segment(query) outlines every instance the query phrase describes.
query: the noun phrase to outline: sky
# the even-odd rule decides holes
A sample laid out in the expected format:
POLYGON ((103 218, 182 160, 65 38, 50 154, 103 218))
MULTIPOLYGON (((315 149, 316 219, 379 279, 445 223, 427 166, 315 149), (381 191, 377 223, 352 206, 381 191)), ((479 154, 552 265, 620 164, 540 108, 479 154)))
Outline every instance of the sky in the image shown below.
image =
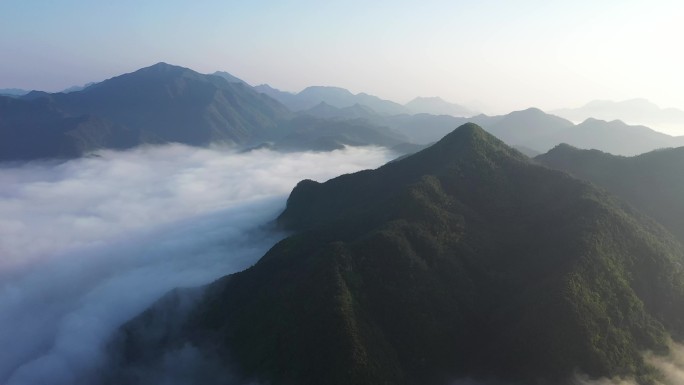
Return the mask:
POLYGON ((644 97, 663 107, 684 108, 684 51, 680 49, 684 28, 684 3, 676 0, 607 0, 597 1, 487 0, 359 1, 262 0, 248 1, 166 1, 0 0, 0 88, 39 89, 53 91, 101 80, 162 61, 207 73, 222 69, 254 85, 266 83, 283 90, 295 92, 312 85, 338 86, 404 103, 417 96, 440 96, 449 101, 475 106, 489 113, 502 113, 533 106, 548 110, 579 106, 596 99, 619 100, 644 97))

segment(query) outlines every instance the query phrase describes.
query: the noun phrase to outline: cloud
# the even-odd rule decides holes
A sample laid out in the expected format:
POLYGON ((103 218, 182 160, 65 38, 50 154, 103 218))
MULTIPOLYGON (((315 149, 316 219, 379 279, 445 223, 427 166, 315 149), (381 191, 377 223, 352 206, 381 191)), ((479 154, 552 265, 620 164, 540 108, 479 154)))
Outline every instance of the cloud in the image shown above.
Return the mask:
MULTIPOLYGON (((103 346, 113 331, 172 288, 202 285, 223 275, 244 269, 252 264, 283 236, 268 225, 283 208, 287 195, 299 180, 306 178, 322 181, 340 174, 381 165, 393 156, 387 150, 376 148, 353 148, 327 153, 303 153, 281 154, 265 150, 238 154, 222 148, 202 149, 171 145, 124 152, 103 151, 95 157, 59 163, 32 163, 22 166, 0 165, 0 336, 0 383, 13 385, 46 383, 55 384, 84 384, 103 361, 103 346)), ((179 352, 180 357, 191 356, 193 351, 179 352)))
MULTIPOLYGON (((664 356, 660 355, 656 355, 648 351, 644 355, 646 362, 658 370, 662 376, 662 381, 657 381, 656 385, 679 385, 684 384, 684 345, 671 341, 669 343, 669 354, 664 356)), ((577 376, 573 385, 638 385, 637 382, 631 379, 622 379, 618 378, 608 379, 604 378, 596 379, 590 379, 585 376, 577 376)))

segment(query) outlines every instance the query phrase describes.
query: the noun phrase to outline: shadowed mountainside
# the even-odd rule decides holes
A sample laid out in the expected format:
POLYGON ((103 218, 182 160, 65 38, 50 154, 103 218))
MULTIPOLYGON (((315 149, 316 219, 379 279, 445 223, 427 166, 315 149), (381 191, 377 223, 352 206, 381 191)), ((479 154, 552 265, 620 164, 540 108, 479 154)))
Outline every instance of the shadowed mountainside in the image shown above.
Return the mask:
POLYGON ((556 147, 547 153, 534 158, 544 165, 567 172, 577 177, 591 182, 605 189, 661 223, 684 243, 684 147, 654 151, 633 157, 616 156, 596 150, 582 150, 564 144, 556 147))
POLYGON ((640 384, 651 384, 657 376, 640 355, 645 350, 667 352, 667 338, 684 338, 684 257, 680 244, 658 225, 585 182, 538 165, 473 124, 465 124, 425 150, 373 170, 344 175, 323 183, 302 180, 293 191, 278 224, 296 233, 276 245, 253 267, 210 284, 199 304, 171 328, 162 327, 171 309, 157 306, 125 325, 112 347, 117 353, 110 382, 135 383, 133 374, 162 359, 166 353, 191 345, 246 379, 255 379, 274 384, 446 384, 461 377, 494 378, 531 384, 562 384, 578 370, 593 376, 634 376, 640 384))

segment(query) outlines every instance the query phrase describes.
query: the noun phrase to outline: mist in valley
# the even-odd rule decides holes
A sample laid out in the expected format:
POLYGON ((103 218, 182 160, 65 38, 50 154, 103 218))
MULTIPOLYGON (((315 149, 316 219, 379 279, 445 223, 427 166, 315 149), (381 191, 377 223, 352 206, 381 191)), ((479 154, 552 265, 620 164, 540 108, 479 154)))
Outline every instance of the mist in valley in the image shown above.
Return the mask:
MULTIPOLYGON (((284 235, 273 227, 273 221, 284 207, 287 196, 298 181, 305 178, 323 181, 341 174, 378 166, 393 158, 391 151, 374 147, 352 148, 325 153, 278 153, 266 150, 238 153, 226 148, 202 149, 179 145, 140 148, 125 152, 103 151, 90 157, 62 162, 39 162, 0 165, 0 347, 0 383, 11 385, 48 383, 53 384, 88 383, 106 361, 105 348, 112 333, 122 324, 138 314, 171 289, 178 287, 195 287, 250 266, 284 235)), ((192 356, 191 350, 181 353, 192 356)))

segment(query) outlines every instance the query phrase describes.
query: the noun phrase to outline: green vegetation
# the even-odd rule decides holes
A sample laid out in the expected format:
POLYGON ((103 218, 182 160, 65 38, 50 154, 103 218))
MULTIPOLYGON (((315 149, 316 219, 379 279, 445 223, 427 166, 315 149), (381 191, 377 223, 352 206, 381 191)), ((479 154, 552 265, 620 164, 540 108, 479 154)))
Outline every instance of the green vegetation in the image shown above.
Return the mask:
POLYGON ((582 150, 563 144, 544 154, 537 157, 537 161, 547 166, 567 172, 579 178, 592 182, 624 200, 635 208, 654 219, 664 226, 684 244, 684 147, 659 150, 632 157, 616 156, 596 150, 582 150))
POLYGON ((153 315, 147 313, 123 328, 127 364, 139 364, 142 359, 129 352, 143 350, 160 352, 189 342, 235 366, 243 376, 278 384, 444 384, 461 377, 496 378, 528 384, 561 384, 579 370, 592 376, 633 376, 642 384, 652 384, 657 375, 640 356, 644 350, 666 353, 669 334, 679 339, 684 331, 683 249, 664 230, 626 209, 603 192, 566 174, 539 166, 473 124, 466 124, 425 150, 375 170, 341 176, 322 184, 304 180, 294 190, 278 223, 297 233, 277 244, 257 264, 246 271, 223 278, 208 287, 203 300, 179 328, 149 342, 140 332, 153 315))

